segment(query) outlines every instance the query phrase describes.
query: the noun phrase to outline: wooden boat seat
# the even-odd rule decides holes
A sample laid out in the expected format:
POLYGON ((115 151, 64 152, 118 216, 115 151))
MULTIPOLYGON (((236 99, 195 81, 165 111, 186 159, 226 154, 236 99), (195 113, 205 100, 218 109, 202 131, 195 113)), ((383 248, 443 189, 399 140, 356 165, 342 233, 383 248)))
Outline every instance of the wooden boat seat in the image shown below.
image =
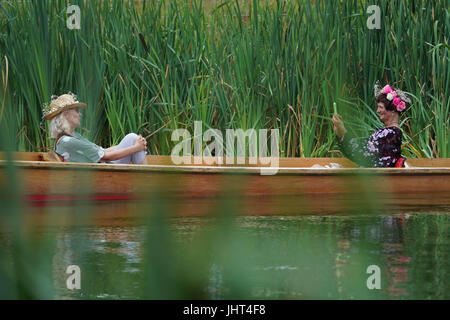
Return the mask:
MULTIPOLYGON (((46 152, 14 152, 13 155, 13 159, 17 160, 18 161, 35 161, 56 162, 63 162, 53 150, 52 151, 46 152)), ((6 158, 5 154, 2 152, 0 152, 0 160, 5 160, 6 158)))
POLYGON ((52 150, 53 151, 46 152, 41 152, 39 156, 42 160, 39 161, 59 162, 63 162, 63 161, 58 155, 57 153, 52 150))

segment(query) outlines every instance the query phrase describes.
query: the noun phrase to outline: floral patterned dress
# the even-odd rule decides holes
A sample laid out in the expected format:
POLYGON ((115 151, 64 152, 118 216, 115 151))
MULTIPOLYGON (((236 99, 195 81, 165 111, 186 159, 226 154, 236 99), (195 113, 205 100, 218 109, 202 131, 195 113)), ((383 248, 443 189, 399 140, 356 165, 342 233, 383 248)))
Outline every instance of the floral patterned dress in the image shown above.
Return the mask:
POLYGON ((401 155, 402 133, 401 129, 397 127, 387 127, 376 130, 366 141, 362 142, 352 137, 347 133, 339 142, 341 149, 345 156, 362 167, 394 167, 399 159, 407 160, 401 155))

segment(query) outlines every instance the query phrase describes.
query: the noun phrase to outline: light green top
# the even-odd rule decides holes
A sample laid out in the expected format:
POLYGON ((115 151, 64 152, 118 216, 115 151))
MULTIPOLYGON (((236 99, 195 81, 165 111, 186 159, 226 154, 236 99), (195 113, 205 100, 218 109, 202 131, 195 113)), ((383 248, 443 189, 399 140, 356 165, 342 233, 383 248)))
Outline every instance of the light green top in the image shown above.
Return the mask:
POLYGON ((60 138, 56 144, 55 151, 65 159, 65 161, 72 162, 81 162, 96 163, 100 161, 103 157, 106 151, 101 147, 95 144, 84 138, 80 135, 74 131, 73 136, 65 135, 60 138))

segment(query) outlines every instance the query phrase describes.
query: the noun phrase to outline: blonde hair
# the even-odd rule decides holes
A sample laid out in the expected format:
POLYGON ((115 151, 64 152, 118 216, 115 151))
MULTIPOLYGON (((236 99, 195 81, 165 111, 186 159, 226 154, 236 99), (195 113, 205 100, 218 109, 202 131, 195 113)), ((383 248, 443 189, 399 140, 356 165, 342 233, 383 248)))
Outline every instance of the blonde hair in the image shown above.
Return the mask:
POLYGON ((71 128, 69 123, 65 116, 65 115, 68 110, 67 110, 51 119, 50 124, 50 134, 51 138, 55 138, 56 139, 69 132, 70 132, 71 128))

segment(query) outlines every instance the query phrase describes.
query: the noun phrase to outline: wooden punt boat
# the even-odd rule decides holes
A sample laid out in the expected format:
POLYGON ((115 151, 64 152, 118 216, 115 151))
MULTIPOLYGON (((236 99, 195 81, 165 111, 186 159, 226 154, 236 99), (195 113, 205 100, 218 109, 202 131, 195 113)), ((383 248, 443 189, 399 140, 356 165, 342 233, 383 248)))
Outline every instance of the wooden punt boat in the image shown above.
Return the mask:
POLYGON ((115 200, 146 199, 161 197, 179 205, 182 215, 203 215, 225 198, 239 198, 242 214, 278 214, 323 213, 349 210, 354 207, 360 210, 376 207, 403 209, 424 207, 428 210, 432 206, 450 206, 450 159, 411 159, 407 161, 409 168, 358 168, 351 161, 341 158, 280 158, 278 172, 274 175, 261 175, 261 166, 256 164, 240 164, 228 165, 206 164, 206 160, 199 164, 183 165, 173 165, 170 156, 147 156, 148 165, 131 165, 72 163, 46 161, 45 153, 13 153, 13 162, 6 162, 6 154, 0 154, 0 186, 8 188, 8 163, 12 163, 16 170, 20 187, 28 205, 65 205, 82 200, 102 200, 108 202, 115 200), (344 167, 339 169, 327 168, 310 168, 315 164, 326 165, 330 163, 337 163, 344 167))

